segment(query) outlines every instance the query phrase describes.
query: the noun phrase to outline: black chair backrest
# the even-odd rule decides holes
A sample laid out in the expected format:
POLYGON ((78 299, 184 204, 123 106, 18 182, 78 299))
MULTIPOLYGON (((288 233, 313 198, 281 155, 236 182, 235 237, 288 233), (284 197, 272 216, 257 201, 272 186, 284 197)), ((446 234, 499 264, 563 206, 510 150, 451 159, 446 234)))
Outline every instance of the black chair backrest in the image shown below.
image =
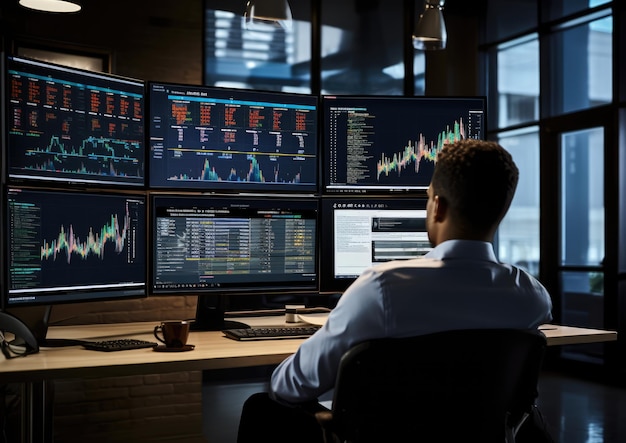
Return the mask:
POLYGON ((546 345, 545 336, 539 331, 504 329, 477 329, 448 331, 407 338, 388 338, 371 340, 357 345, 347 352, 341 360, 333 401, 332 418, 334 432, 345 441, 367 442, 372 441, 477 442, 484 443, 505 441, 505 422, 510 414, 515 420, 532 408, 537 396, 537 381, 541 368, 546 345))

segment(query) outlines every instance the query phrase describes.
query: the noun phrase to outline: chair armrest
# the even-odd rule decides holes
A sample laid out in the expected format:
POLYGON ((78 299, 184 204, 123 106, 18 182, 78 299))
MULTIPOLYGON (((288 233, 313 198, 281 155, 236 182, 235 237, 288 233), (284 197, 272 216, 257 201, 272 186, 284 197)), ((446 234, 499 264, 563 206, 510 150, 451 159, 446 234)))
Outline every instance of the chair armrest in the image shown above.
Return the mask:
POLYGON ((334 432, 333 419, 333 415, 332 411, 328 410, 322 410, 315 413, 315 418, 322 428, 324 443, 341 443, 341 441, 338 437, 334 432))

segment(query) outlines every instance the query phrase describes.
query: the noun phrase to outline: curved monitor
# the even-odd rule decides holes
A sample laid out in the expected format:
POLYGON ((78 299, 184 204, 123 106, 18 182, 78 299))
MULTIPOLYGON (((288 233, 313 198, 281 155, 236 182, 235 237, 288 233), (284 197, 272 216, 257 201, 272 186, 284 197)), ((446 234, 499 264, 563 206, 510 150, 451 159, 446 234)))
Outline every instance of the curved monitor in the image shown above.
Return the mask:
POLYGON ((5 62, 6 161, 6 168, 9 180, 14 183, 33 181, 61 184, 85 184, 109 186, 141 186, 145 185, 144 85, 143 81, 67 67, 24 58, 8 57, 5 62))
POLYGON ((131 193, 92 193, 9 187, 6 193, 6 212, 3 259, 6 277, 5 307, 13 307, 143 297, 147 296, 146 204, 144 195, 131 193))
POLYGON ((429 186, 438 153, 444 145, 465 138, 485 139, 485 115, 486 101, 484 97, 411 97, 389 96, 323 96, 320 108, 323 114, 323 129, 324 175, 322 191, 327 194, 367 194, 424 192, 429 186))
POLYGON ((432 249, 426 229, 426 198, 413 198, 353 197, 322 197, 321 216, 324 221, 321 234, 321 254, 324 258, 321 265, 320 292, 341 293, 366 269, 376 264, 392 260, 410 259, 422 256, 432 249))
POLYGON ((318 191, 318 97, 310 95, 269 92, 150 82, 148 86, 149 116, 149 186, 155 189, 178 189, 229 192, 291 192, 310 193, 318 191))

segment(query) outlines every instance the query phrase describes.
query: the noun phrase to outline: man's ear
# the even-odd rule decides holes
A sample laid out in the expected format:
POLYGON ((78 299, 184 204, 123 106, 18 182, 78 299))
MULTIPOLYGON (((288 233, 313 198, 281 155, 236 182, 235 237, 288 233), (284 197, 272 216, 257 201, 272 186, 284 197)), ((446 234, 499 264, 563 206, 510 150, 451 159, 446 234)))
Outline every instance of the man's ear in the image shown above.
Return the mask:
POLYGON ((443 221, 446 217, 448 209, 448 203, 445 198, 438 195, 435 195, 433 199, 434 205, 434 219, 439 222, 443 221))

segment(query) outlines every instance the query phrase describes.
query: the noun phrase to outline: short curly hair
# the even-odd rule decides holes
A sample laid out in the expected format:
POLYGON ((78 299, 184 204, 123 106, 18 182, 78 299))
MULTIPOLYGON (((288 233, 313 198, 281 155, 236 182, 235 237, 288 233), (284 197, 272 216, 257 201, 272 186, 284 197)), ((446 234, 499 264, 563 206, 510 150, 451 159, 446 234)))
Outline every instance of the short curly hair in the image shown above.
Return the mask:
POLYGON ((435 168, 431 182, 431 191, 448 202, 449 209, 457 224, 467 231, 487 231, 496 227, 508 211, 516 189, 519 177, 519 171, 510 154, 496 142, 471 139, 465 139, 445 146, 437 155, 435 168))

